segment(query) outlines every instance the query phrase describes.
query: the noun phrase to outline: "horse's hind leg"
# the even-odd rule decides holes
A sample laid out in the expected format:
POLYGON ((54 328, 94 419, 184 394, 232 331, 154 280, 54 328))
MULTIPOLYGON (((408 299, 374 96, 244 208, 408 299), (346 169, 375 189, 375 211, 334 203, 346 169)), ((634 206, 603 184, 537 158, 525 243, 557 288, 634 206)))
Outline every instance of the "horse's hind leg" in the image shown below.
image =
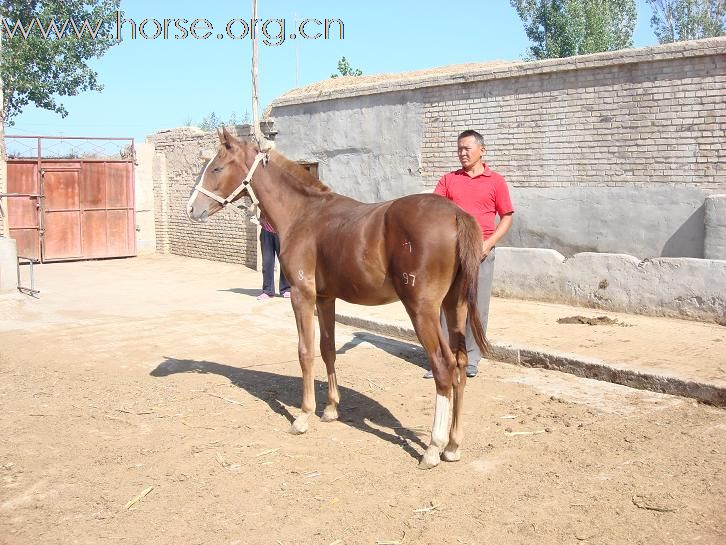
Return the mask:
POLYGON ((318 314, 319 326, 321 338, 320 343, 321 356, 326 365, 328 381, 328 400, 322 417, 322 421, 327 422, 335 420, 339 417, 337 408, 340 400, 335 369, 335 364, 336 356, 334 330, 335 324, 335 298, 322 298, 318 297, 316 303, 318 314))
POLYGON ((449 420, 450 398, 452 383, 452 373, 456 365, 453 354, 447 344, 440 326, 438 308, 433 308, 428 312, 409 312, 417 335, 430 360, 436 386, 436 397, 434 421, 432 429, 431 442, 419 464, 419 469, 429 469, 439 464, 441 453, 447 443, 447 438, 449 431, 449 420))
POLYGON ((446 319, 450 347, 456 361, 456 366, 452 373, 453 397, 453 413, 448 445, 445 449, 442 456, 444 460, 452 462, 460 460, 460 447, 463 440, 463 428, 462 424, 464 392, 467 378, 465 372, 467 364, 467 353, 465 339, 467 312, 458 281, 452 287, 444 300, 443 307, 446 319))

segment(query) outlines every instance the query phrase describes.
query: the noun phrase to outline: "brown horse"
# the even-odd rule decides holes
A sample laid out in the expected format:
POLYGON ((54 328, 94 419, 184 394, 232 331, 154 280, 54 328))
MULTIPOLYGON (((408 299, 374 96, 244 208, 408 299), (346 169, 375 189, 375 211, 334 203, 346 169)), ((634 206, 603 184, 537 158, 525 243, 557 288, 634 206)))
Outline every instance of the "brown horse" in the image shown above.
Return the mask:
POLYGON ((451 202, 437 195, 419 194, 381 203, 366 204, 335 193, 301 167, 274 151, 262 155, 257 145, 239 140, 224 130, 219 134, 221 144, 217 155, 208 163, 188 204, 187 214, 193 221, 203 221, 243 194, 242 190, 251 186, 264 213, 280 235, 280 260, 283 271, 291 286, 291 299, 299 336, 298 352, 303 378, 302 412, 292 424, 292 433, 304 433, 315 410, 313 370, 314 352, 314 310, 317 306, 320 334, 320 350, 327 369, 329 397, 321 420, 329 422, 338 418, 339 395, 335 371, 336 352, 334 338, 335 300, 339 298, 352 303, 364 305, 381 305, 400 299, 408 312, 417 335, 430 360, 436 387, 435 414, 430 444, 419 465, 422 469, 437 466, 441 458, 447 461, 458 461, 463 437, 462 412, 466 373, 465 325, 468 313, 477 343, 484 353, 489 349, 476 309, 477 274, 482 252, 482 233, 476 220, 451 202), (445 312, 449 343, 440 324, 440 308, 445 312), (453 417, 449 428, 449 410, 453 387, 453 417))

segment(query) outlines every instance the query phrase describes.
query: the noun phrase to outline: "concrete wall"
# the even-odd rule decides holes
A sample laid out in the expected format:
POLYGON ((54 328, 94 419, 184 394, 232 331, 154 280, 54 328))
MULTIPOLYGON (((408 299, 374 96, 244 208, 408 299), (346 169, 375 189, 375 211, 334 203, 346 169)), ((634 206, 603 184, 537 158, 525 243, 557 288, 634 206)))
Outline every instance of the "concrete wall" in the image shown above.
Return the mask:
POLYGON ((726 261, 718 260, 679 258, 659 258, 642 261, 629 255, 594 253, 579 253, 568 259, 554 250, 509 248, 501 247, 497 249, 493 293, 498 296, 547 301, 621 312, 692 319, 726 324, 726 261))
POLYGON ((575 188, 545 187, 528 188, 517 186, 511 188, 512 197, 517 209, 512 229, 502 241, 501 245, 525 248, 555 248, 567 257, 579 252, 610 252, 617 248, 620 253, 641 257, 655 256, 703 258, 704 254, 705 225, 704 220, 704 203, 707 193, 702 188, 679 185, 645 188, 630 185, 623 187, 599 187, 587 186, 575 188))
POLYGON ((0 293, 4 292, 17 290, 18 285, 17 262, 17 256, 16 243, 14 239, 10 239, 6 237, 0 237, 0 293))
MULTIPOLYGON (((6 152, 4 129, 4 122, 0 121, 0 193, 7 193, 7 175, 6 152)), ((6 217, 2 213, 7 214, 7 199, 0 198, 0 237, 9 237, 9 228, 6 217)), ((2 83, 0 80, 0 104, 3 104, 3 90, 2 83)))
POLYGON ((135 196, 136 218, 136 237, 137 255, 143 255, 156 253, 155 212, 154 183, 153 171, 154 145, 147 143, 136 143, 135 148, 136 153, 135 170, 135 196))
MULTIPOLYGON (((257 266, 256 226, 232 210, 224 210, 211 217, 206 224, 193 223, 186 217, 186 205, 205 163, 217 151, 218 141, 216 134, 204 132, 196 128, 186 127, 172 130, 161 131, 147 138, 148 147, 144 155, 146 162, 151 157, 151 167, 143 166, 152 172, 153 182, 156 247, 159 252, 234 263, 240 263, 252 268, 257 266)), ((249 126, 235 127, 238 136, 249 136, 249 126)))
MULTIPOLYGON (((0 125, 0 148, 0 194, 7 193, 7 173, 6 150, 4 143, 4 129, 1 122, 0 125)), ((7 217, 8 211, 8 198, 0 198, 0 237, 9 237, 9 226, 7 217)), ((0 100, 2 97, 1 85, 0 86, 0 100)))
MULTIPOLYGON (((8 199, 0 197, 0 237, 9 237, 9 225, 7 216, 8 212, 8 199)), ((0 156, 0 193, 7 193, 7 164, 4 158, 0 156)))
POLYGON ((423 113, 422 94, 415 92, 401 92, 372 96, 364 96, 354 102, 347 100, 335 100, 292 107, 277 107, 274 112, 275 128, 280 130, 276 138, 276 148, 292 160, 317 163, 319 178, 337 192, 365 202, 383 201, 421 191, 420 167, 421 163, 420 147, 423 136, 423 113))
POLYGON ((706 258, 715 259, 726 260, 726 194, 721 194, 717 195, 711 195, 706 198, 705 205, 705 236, 704 253, 706 258))
POLYGON ((633 254, 641 258, 664 256, 704 257, 704 199, 707 194, 726 191, 726 102, 722 99, 726 81, 726 37, 654 47, 527 63, 507 63, 379 77, 341 78, 294 90, 273 102, 270 113, 277 135, 278 149, 293 159, 319 162, 321 178, 337 191, 369 202, 415 192, 430 191, 442 174, 458 167, 455 149, 456 134, 468 127, 481 131, 487 141, 489 165, 506 176, 515 198, 515 230, 506 242, 517 246, 553 248, 567 255, 584 250, 633 254))

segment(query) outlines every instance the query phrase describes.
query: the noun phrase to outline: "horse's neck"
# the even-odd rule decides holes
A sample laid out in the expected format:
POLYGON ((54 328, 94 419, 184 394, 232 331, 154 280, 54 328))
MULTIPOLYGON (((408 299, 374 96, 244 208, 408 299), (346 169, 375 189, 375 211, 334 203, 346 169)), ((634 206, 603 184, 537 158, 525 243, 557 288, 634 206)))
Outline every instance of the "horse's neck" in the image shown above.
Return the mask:
POLYGON ((276 165, 271 162, 264 167, 263 174, 253 188, 266 216, 274 225, 280 236, 284 237, 296 219, 315 197, 311 192, 306 190, 302 182, 276 165))

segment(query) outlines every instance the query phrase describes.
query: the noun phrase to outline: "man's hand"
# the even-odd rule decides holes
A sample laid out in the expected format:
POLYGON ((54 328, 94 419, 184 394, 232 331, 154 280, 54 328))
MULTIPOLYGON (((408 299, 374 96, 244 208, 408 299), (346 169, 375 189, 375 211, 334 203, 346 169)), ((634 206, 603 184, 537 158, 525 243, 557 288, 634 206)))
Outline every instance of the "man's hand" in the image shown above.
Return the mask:
POLYGON ((494 232, 490 237, 483 241, 483 245, 482 249, 483 253, 482 261, 486 258, 501 238, 505 235, 512 225, 512 213, 508 213, 501 217, 499 222, 494 232))

